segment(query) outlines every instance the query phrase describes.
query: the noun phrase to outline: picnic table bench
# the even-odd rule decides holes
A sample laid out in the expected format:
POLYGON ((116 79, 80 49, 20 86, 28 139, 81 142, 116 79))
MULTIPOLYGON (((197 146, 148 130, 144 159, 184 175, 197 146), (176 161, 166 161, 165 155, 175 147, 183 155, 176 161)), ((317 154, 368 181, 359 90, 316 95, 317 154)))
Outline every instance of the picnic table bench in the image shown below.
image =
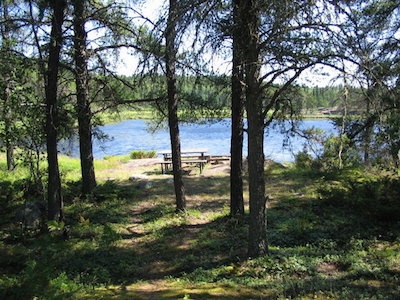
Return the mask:
MULTIPOLYGON (((194 164, 198 166, 201 174, 207 162, 207 160, 195 159, 187 159, 185 160, 181 160, 182 164, 189 164, 193 165, 194 164)), ((169 170, 172 165, 172 161, 170 160, 166 161, 162 161, 161 163, 160 161, 162 174, 164 174, 169 171, 169 170)))

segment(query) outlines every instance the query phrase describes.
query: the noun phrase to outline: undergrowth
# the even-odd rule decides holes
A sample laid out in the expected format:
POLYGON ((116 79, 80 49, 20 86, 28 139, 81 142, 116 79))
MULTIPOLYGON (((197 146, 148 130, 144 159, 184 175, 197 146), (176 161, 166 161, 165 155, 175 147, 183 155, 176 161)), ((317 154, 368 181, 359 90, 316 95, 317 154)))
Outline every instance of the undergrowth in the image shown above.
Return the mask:
POLYGON ((269 196, 267 213, 269 254, 255 259, 247 259, 248 217, 229 219, 229 177, 218 176, 211 179, 199 176, 185 176, 185 183, 188 190, 188 212, 175 214, 173 187, 169 178, 149 177, 153 184, 148 188, 139 188, 136 182, 124 181, 102 181, 93 195, 85 199, 79 198, 79 180, 70 173, 76 172, 75 167, 64 168, 64 176, 70 180, 64 184, 66 223, 53 226, 51 233, 43 234, 34 230, 23 230, 14 222, 14 214, 19 204, 30 200, 30 195, 21 189, 28 178, 24 169, 9 173, 2 168, 1 190, 0 257, 0 299, 268 299, 397 299, 400 295, 400 268, 399 179, 397 174, 367 170, 350 169, 340 172, 321 172, 273 164, 266 169, 266 186, 269 196))
POLYGON ((157 152, 154 150, 147 151, 143 150, 135 150, 131 152, 129 156, 130 156, 131 159, 138 159, 149 158, 153 158, 157 157, 157 152))

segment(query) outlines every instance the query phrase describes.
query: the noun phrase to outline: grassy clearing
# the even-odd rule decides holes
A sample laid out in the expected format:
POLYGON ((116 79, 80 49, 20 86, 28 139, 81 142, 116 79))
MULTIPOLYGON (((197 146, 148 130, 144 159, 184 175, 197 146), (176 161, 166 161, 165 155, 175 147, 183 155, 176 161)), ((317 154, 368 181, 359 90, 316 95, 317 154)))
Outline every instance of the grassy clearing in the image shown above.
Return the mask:
MULTIPOLYGON (((28 172, 18 170, 1 182, 2 191, 8 188, 8 199, 1 193, 0 250, 0 299, 292 299, 397 299, 400 295, 400 225, 395 213, 382 218, 387 211, 384 206, 389 205, 391 211, 397 213, 400 206, 397 199, 398 175, 386 175, 349 170, 338 174, 317 173, 273 164, 267 169, 267 190, 270 195, 268 206, 268 219, 270 252, 268 256, 252 259, 246 258, 247 219, 231 219, 225 216, 229 213, 229 179, 227 175, 213 176, 186 176, 185 181, 188 197, 188 213, 178 215, 174 211, 174 197, 171 176, 161 176, 153 166, 148 168, 148 179, 152 184, 145 188, 136 182, 119 179, 101 182, 93 197, 85 200, 77 199, 77 163, 66 159, 62 164, 64 176, 71 179, 65 186, 67 239, 56 227, 50 234, 40 235, 33 231, 24 233, 13 221, 13 212, 17 204, 23 202, 28 196, 18 190, 18 183, 28 172), (372 196, 368 187, 374 187, 372 196)), ((100 177, 111 168, 120 168, 126 159, 113 158, 96 163, 100 177)), ((8 174, 0 163, 2 174, 8 174)))
POLYGON ((126 109, 116 112, 102 112, 99 117, 102 123, 106 124, 115 123, 125 120, 138 119, 153 119, 155 114, 154 110, 149 109, 145 109, 137 108, 135 109, 126 109))
MULTIPOLYGON (((102 112, 99 116, 99 120, 104 124, 116 123, 125 120, 141 119, 146 120, 154 120, 157 113, 154 109, 146 108, 147 109, 139 108, 126 108, 119 111, 111 112, 102 112)), ((219 110, 216 114, 216 110, 211 110, 204 109, 193 112, 191 109, 189 112, 183 112, 179 119, 186 119, 189 117, 190 120, 196 119, 197 120, 204 118, 231 118, 231 112, 229 109, 219 110)), ((303 119, 323 119, 340 117, 340 115, 326 115, 317 111, 305 113, 303 115, 303 119)))

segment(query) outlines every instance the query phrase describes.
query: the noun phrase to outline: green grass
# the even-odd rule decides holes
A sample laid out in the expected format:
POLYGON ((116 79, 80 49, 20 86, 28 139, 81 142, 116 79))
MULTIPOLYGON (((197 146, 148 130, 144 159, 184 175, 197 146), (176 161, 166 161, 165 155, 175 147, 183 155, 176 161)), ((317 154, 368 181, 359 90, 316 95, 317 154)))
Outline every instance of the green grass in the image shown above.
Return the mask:
POLYGON ((100 170, 98 171, 110 169, 115 167, 122 163, 124 163, 128 162, 130 158, 129 155, 126 155, 122 156, 106 156, 101 160, 95 160, 95 166, 96 170, 100 170))
MULTIPOLYGON (((24 232, 13 224, 13 212, 16 204, 28 200, 19 190, 19 183, 27 173, 23 169, 10 173, 2 169, 1 189, 8 188, 9 200, 2 196, 0 223, 0 299, 270 299, 397 299, 400 294, 400 226, 398 218, 382 218, 387 204, 392 210, 399 209, 398 194, 398 175, 356 170, 347 170, 340 173, 324 173, 273 164, 266 171, 267 179, 266 188, 270 198, 268 206, 268 229, 269 255, 249 260, 246 255, 248 219, 231 219, 225 216, 229 213, 229 178, 225 176, 186 176, 185 181, 188 198, 188 213, 174 213, 174 192, 170 179, 160 176, 149 177, 154 184, 150 189, 137 189, 135 181, 101 181, 94 196, 85 200, 74 199, 75 187, 72 183, 64 185, 66 196, 65 210, 68 238, 63 237, 61 229, 47 234, 24 232)), ((79 167, 77 160, 62 158, 60 163, 64 178, 78 181, 79 167)), ((96 162, 96 167, 103 170, 121 165, 126 158, 111 158, 96 162)))
POLYGON ((101 113, 99 117, 102 123, 107 124, 112 123, 116 123, 124 120, 137 119, 153 119, 155 114, 154 110, 148 109, 124 109, 124 110, 117 112, 105 112, 101 113))
POLYGON ((140 159, 149 158, 153 158, 157 157, 157 152, 154 150, 147 151, 143 150, 133 150, 129 155, 130 158, 133 159, 140 159))
MULTIPOLYGON (((106 112, 102 112, 99 116, 100 121, 104 124, 116 123, 124 120, 141 119, 146 120, 150 120, 154 119, 157 113, 154 109, 147 108, 149 109, 134 108, 136 109, 128 108, 115 112, 108 111, 106 112)), ((226 118, 231 118, 231 111, 228 109, 221 110, 216 113, 214 110, 202 109, 201 110, 186 112, 181 113, 180 119, 185 119, 189 117, 190 120, 197 120, 205 117, 226 118)), ((336 118, 341 116, 339 115, 325 115, 316 111, 311 113, 305 114, 303 116, 304 119, 319 119, 336 118)))

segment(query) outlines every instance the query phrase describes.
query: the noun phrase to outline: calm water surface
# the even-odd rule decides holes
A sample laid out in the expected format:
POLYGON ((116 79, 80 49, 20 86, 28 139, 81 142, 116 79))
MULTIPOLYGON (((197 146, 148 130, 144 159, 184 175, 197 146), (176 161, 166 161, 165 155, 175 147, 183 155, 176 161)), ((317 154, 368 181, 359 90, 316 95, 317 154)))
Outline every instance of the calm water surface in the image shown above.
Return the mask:
MULTIPOLYGON (((127 120, 118 123, 105 125, 100 127, 101 131, 106 134, 109 138, 102 141, 94 140, 94 157, 98 159, 108 155, 124 155, 129 153, 133 150, 152 150, 161 151, 170 149, 169 129, 160 130, 154 133, 149 132, 147 123, 143 120, 127 120)), ((215 155, 230 155, 230 119, 225 119, 220 122, 209 124, 180 124, 180 131, 182 149, 201 148, 208 148, 208 154, 215 155)), ((296 153, 303 149, 304 139, 297 137, 291 137, 288 145, 286 136, 278 125, 265 131, 264 152, 267 157, 279 162, 288 161, 294 161, 293 153, 296 153)), ((328 120, 306 120, 302 122, 301 128, 309 128, 313 127, 322 129, 328 132, 333 132, 334 129, 332 123, 328 120)), ((79 152, 76 140, 67 143, 61 143, 61 152, 66 153, 74 157, 79 157, 79 152)), ((245 134, 244 151, 244 155, 247 155, 247 137, 245 134)), ((284 127, 289 127, 288 121, 284 127)))

